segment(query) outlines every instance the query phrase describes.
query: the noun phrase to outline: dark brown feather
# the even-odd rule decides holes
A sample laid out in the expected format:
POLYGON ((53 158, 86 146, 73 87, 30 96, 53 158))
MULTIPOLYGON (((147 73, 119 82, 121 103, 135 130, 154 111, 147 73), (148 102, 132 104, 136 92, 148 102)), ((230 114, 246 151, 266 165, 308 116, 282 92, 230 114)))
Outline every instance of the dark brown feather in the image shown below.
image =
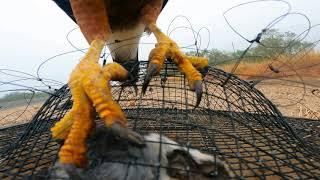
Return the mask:
MULTIPOLYGON (((115 30, 120 29, 129 28, 136 25, 139 21, 140 12, 142 8, 146 3, 150 2, 150 0, 105 0, 105 4, 107 5, 108 14, 110 19, 111 28, 115 30)), ((70 0, 53 0, 72 20, 76 22, 75 18, 74 17, 72 9, 71 10, 70 0)), ((163 0, 163 4, 162 9, 167 4, 168 0, 163 0)))
POLYGON ((151 0, 105 0, 106 5, 107 9, 106 8, 109 17, 109 21, 111 29, 114 31, 122 30, 123 29, 127 29, 136 26, 139 22, 140 16, 140 12, 143 6, 151 0))

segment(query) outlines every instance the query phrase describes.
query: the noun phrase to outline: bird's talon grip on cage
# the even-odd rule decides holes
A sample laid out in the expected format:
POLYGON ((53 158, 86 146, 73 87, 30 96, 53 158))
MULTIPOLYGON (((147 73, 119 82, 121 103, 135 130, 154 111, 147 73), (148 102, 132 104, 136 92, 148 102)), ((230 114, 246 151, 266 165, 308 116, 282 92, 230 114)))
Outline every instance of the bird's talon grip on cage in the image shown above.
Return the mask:
POLYGON ((189 82, 190 89, 196 92, 197 99, 196 108, 200 103, 202 95, 202 76, 207 72, 208 66, 208 59, 204 57, 190 56, 186 55, 180 51, 178 45, 171 39, 167 36, 158 28, 156 24, 149 24, 149 28, 154 34, 157 39, 158 43, 157 43, 155 48, 151 51, 150 56, 150 65, 148 69, 147 75, 143 87, 143 94, 146 90, 147 86, 150 82, 151 78, 155 73, 160 71, 159 69, 163 65, 165 58, 170 58, 178 67, 180 72, 185 74, 186 78, 189 82), (203 74, 198 72, 204 70, 203 74))
POLYGON ((111 132, 117 136, 118 136, 125 139, 134 144, 138 146, 143 146, 145 145, 144 138, 139 134, 133 131, 123 127, 120 124, 116 123, 115 123, 110 126, 110 128, 111 132))
MULTIPOLYGON (((110 81, 115 80, 122 81, 127 79, 128 75, 127 70, 117 63, 111 63, 101 67, 98 62, 101 52, 104 46, 104 40, 93 40, 88 51, 84 57, 72 72, 68 83, 73 99, 73 104, 72 108, 61 121, 56 124, 51 130, 54 138, 60 138, 65 139, 64 144, 59 153, 59 159, 62 164, 72 164, 78 167, 82 167, 86 166, 86 153, 87 149, 86 144, 86 140, 91 131, 94 126, 94 120, 95 116, 94 111, 98 112, 99 116, 104 122, 107 127, 109 127, 115 124, 120 125, 121 123, 121 129, 124 133, 126 129, 127 120, 119 104, 113 100, 111 90, 110 81)), ((131 136, 129 137, 127 131, 127 136, 135 141, 140 141, 131 136)))
POLYGON ((153 63, 150 63, 147 70, 147 74, 146 74, 142 88, 142 93, 145 94, 147 88, 153 76, 157 74, 159 68, 157 67, 159 66, 153 63))
POLYGON ((194 88, 196 95, 196 103, 195 107, 198 107, 201 101, 203 92, 202 85, 202 80, 198 80, 194 82, 194 88))

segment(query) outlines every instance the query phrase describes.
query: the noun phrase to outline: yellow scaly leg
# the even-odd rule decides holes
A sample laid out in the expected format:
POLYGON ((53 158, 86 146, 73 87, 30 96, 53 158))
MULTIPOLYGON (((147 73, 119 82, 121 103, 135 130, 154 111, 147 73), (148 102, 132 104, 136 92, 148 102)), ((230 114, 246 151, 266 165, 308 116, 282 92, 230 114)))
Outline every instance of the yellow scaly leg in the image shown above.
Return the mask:
POLYGON ((51 130, 54 138, 66 139, 59 153, 59 159, 61 164, 72 164, 78 167, 84 167, 86 164, 86 139, 94 126, 95 108, 101 118, 104 122, 106 126, 111 128, 111 131, 120 136, 125 137, 138 144, 143 144, 143 140, 140 135, 131 131, 126 128, 127 122, 126 118, 119 105, 112 99, 110 83, 111 80, 125 80, 129 73, 120 65, 116 63, 112 63, 102 67, 98 63, 99 58, 105 42, 101 40, 93 40, 86 55, 76 67, 71 74, 68 84, 70 88, 73 99, 73 105, 71 109, 61 121, 57 123, 51 130))

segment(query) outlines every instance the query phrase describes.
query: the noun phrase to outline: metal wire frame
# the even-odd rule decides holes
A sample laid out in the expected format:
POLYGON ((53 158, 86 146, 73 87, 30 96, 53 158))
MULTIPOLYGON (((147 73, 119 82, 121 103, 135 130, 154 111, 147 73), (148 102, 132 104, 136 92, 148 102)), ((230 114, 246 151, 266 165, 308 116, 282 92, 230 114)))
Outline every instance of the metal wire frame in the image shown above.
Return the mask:
POLYGON ((28 124, 24 123, 26 124, 21 124, 4 128, 0 129, 0 159, 4 158, 5 154, 7 154, 7 151, 12 148, 11 147, 13 144, 13 142, 17 141, 19 137, 23 134, 25 129, 28 124))
POLYGON ((319 153, 320 151, 320 121, 316 120, 305 119, 297 118, 287 118, 288 121, 291 126, 294 127, 295 131, 298 136, 309 144, 314 150, 314 151, 319 153))
MULTIPOLYGON (((140 133, 156 132, 166 136, 178 142, 184 146, 195 148, 225 161, 230 167, 231 171, 235 174, 237 179, 246 178, 282 178, 286 179, 299 178, 304 179, 320 177, 320 157, 312 147, 297 135, 295 131, 282 116, 275 106, 258 91, 247 83, 230 74, 217 69, 211 68, 205 77, 203 85, 204 94, 199 107, 195 109, 196 98, 194 92, 190 91, 185 78, 172 63, 167 62, 160 74, 152 80, 145 95, 136 94, 132 86, 122 87, 120 83, 114 82, 112 91, 114 99, 118 101, 125 112, 129 121, 129 127, 140 133)), ((9 148, 5 157, 0 158, 0 178, 21 179, 25 177, 40 177, 44 179, 49 178, 48 168, 52 166, 57 159, 57 153, 60 147, 60 143, 52 139, 49 130, 72 106, 71 96, 68 87, 64 85, 55 95, 50 97, 42 107, 16 143, 9 148)), ((147 62, 140 62, 140 76, 137 82, 138 92, 140 92, 146 70, 147 62)), ((167 167, 162 167, 158 164, 141 164, 145 166, 155 167, 159 169, 167 167)))

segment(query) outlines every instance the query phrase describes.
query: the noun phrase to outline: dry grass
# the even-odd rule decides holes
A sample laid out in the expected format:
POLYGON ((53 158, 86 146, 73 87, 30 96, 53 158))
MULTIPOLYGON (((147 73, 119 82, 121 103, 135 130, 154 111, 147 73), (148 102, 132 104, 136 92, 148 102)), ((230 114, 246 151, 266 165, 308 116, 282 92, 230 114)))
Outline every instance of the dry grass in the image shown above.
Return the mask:
MULTIPOLYGON (((234 73, 244 80, 264 80, 255 87, 264 93, 264 95, 274 103, 275 103, 280 110, 285 116, 314 119, 320 119, 320 53, 315 52, 311 52, 307 54, 302 54, 292 57, 282 56, 275 60, 265 59, 260 62, 249 62, 245 60, 242 62, 234 73)), ((223 65, 218 67, 230 73, 235 64, 229 64, 227 65, 223 65)))
MULTIPOLYGON (((259 79, 264 77, 267 78, 283 78, 294 77, 298 76, 312 78, 320 78, 320 53, 314 52, 310 52, 306 54, 300 54, 292 57, 288 56, 281 56, 276 59, 263 59, 258 62, 254 62, 244 59, 238 67, 234 73, 243 79, 249 80, 254 79, 259 79)), ((231 72, 235 64, 228 64, 226 65, 221 65, 218 67, 227 72, 231 72)))

